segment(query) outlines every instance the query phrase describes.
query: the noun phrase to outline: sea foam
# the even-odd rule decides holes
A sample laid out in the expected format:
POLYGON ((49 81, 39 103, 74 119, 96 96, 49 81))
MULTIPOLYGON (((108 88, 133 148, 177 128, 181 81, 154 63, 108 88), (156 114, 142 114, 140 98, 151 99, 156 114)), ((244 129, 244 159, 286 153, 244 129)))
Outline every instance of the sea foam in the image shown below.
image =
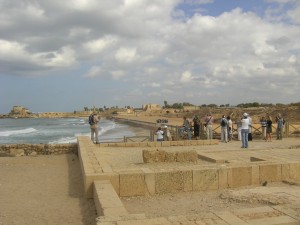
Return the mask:
POLYGON ((14 130, 6 131, 2 131, 0 132, 0 136, 5 137, 11 136, 14 135, 26 134, 36 132, 37 130, 33 128, 25 128, 27 129, 14 130))

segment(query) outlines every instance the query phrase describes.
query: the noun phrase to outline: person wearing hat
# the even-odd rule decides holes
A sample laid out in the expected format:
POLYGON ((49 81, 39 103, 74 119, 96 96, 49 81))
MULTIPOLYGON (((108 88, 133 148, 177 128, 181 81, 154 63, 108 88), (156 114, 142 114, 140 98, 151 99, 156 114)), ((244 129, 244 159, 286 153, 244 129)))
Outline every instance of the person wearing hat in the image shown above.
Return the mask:
POLYGON ((248 148, 248 142, 249 126, 250 122, 248 116, 248 115, 249 114, 245 113, 244 112, 243 117, 241 121, 242 125, 241 127, 242 143, 242 147, 240 148, 248 148))
POLYGON ((172 140, 170 131, 169 130, 166 124, 164 127, 164 140, 167 141, 171 141, 172 140))

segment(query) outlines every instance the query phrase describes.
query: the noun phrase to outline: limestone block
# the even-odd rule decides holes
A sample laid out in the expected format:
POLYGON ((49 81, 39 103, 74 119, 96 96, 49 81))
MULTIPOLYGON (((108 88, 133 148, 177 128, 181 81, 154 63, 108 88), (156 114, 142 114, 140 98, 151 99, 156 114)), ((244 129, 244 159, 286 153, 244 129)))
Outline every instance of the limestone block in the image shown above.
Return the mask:
POLYGON ((178 142, 176 141, 171 141, 170 144, 170 146, 177 146, 178 144, 178 142))
POLYGON ((259 165, 260 181, 260 183, 265 181, 272 182, 280 181, 282 180, 281 169, 281 164, 268 164, 264 165, 259 165))
POLYGON ((184 146, 185 142, 183 141, 177 141, 177 146, 184 146))
POLYGON ((193 190, 193 173, 192 169, 186 168, 180 168, 180 170, 181 170, 183 174, 184 184, 184 190, 185 192, 189 192, 193 190))
POLYGON ((146 192, 144 191, 146 190, 145 177, 143 172, 139 170, 135 170, 137 171, 125 171, 120 172, 119 177, 120 175, 120 196, 124 197, 129 196, 144 196, 146 192))
POLYGON ((190 146, 191 144, 190 145, 191 140, 185 140, 184 142, 184 146, 190 146))
POLYGON ((150 147, 155 147, 156 146, 155 142, 147 142, 147 146, 150 147))
POLYGON ((300 168, 300 163, 290 163, 288 164, 282 164, 282 179, 285 180, 289 179, 297 181, 300 181, 300 172, 299 174, 300 168))
POLYGON ((165 162, 175 162, 176 160, 176 154, 177 153, 173 152, 166 151, 165 158, 165 162))
POLYGON ((184 191, 184 186, 185 176, 184 178, 185 173, 181 171, 169 170, 171 171, 165 171, 157 173, 156 172, 155 180, 155 184, 156 194, 173 193, 180 192, 184 191))
POLYGON ((139 147, 147 147, 148 145, 148 143, 146 142, 139 142, 139 147))
POLYGON ((217 190, 219 187, 219 177, 218 170, 216 169, 193 169, 193 190, 196 191, 215 190, 217 190))
POLYGON ((260 184, 260 180, 259 177, 260 177, 259 173, 260 175, 259 170, 259 165, 252 165, 252 182, 251 180, 252 185, 258 185, 260 184))
POLYGON ((155 147, 161 147, 162 145, 162 141, 156 141, 155 143, 154 141, 155 147))
POLYGON ((162 147, 167 147, 171 146, 170 143, 170 141, 165 141, 161 142, 161 144, 162 147))
POLYGON ((142 168, 141 170, 143 171, 145 178, 146 190, 146 194, 153 195, 155 194, 155 173, 151 170, 148 168, 142 168))
POLYGON ((94 200, 98 214, 99 215, 110 216, 127 215, 128 213, 116 192, 108 179, 103 181, 95 181, 94 184, 94 200))
POLYGON ((198 140, 190 140, 190 144, 191 146, 195 146, 198 145, 198 140))
POLYGON ((195 150, 192 150, 188 151, 181 151, 176 153, 176 161, 179 162, 197 162, 198 158, 198 155, 196 151, 195 150))
POLYGON ((203 140, 203 145, 210 145, 211 142, 210 138, 209 140, 205 139, 207 140, 203 140))
POLYGON ((197 145, 204 145, 204 140, 197 140, 197 145))
POLYGON ((226 166, 221 166, 219 169, 219 185, 218 189, 227 189, 228 187, 228 171, 226 166))
POLYGON ((252 167, 250 166, 247 166, 243 167, 229 167, 228 170, 228 185, 230 188, 246 186, 251 185, 252 181, 252 167))
POLYGON ((142 151, 143 161, 145 163, 161 162, 165 162, 166 154, 166 152, 162 150, 157 149, 155 150, 150 150, 146 149, 142 151))

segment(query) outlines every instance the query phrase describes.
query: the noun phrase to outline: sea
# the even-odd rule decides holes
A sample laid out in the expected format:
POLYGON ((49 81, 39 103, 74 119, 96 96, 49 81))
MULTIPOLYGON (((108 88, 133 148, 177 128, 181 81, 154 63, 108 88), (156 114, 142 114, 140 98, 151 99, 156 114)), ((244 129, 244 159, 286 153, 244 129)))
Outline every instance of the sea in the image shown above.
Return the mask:
MULTIPOLYGON (((7 119, 0 119, 0 144, 21 144, 25 143, 32 144, 55 144, 76 143, 78 136, 90 136, 90 127, 88 123, 88 119, 78 118, 11 118, 7 119)), ((134 130, 127 125, 117 123, 113 120, 101 119, 99 125, 99 138, 100 142, 112 142, 123 141, 124 136, 129 137, 135 136, 134 130)))

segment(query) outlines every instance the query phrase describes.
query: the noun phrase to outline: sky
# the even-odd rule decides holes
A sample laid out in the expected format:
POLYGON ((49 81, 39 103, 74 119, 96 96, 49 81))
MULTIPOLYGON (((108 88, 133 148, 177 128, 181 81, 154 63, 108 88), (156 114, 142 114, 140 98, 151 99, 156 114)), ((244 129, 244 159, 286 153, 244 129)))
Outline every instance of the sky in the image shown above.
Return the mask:
POLYGON ((13 106, 23 106, 34 112, 70 112, 88 107, 140 107, 144 104, 157 104, 164 105, 164 100, 169 104, 187 102, 195 105, 210 104, 233 104, 257 102, 262 103, 286 103, 299 102, 300 84, 300 0, 106 0, 0 0, 0 114, 9 113, 13 106))

